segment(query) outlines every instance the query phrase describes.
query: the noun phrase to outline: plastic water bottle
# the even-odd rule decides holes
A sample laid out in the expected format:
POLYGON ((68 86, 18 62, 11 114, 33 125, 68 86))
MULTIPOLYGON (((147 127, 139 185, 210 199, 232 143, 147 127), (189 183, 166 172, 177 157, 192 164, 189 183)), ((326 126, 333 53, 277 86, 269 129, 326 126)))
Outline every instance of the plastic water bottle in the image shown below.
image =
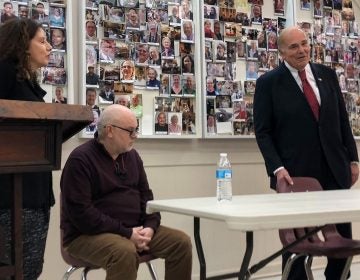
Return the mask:
POLYGON ((230 202, 232 199, 232 171, 230 162, 227 157, 227 153, 220 153, 220 157, 217 168, 216 172, 217 188, 217 201, 221 203, 226 202, 230 202))

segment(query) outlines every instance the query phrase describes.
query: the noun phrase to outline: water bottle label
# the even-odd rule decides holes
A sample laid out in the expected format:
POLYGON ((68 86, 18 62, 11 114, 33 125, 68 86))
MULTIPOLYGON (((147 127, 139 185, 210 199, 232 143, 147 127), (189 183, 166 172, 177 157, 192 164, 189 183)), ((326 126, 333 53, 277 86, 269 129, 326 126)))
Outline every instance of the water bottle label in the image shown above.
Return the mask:
POLYGON ((232 177, 232 170, 230 169, 217 169, 216 172, 216 178, 219 179, 231 179, 232 177))

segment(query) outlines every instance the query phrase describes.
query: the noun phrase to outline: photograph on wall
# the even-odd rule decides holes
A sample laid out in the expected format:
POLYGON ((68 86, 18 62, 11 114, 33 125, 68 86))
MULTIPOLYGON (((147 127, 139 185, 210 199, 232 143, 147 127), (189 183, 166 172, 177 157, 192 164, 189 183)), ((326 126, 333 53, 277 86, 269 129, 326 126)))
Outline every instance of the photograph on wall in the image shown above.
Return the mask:
POLYGON ((50 17, 49 21, 50 27, 65 28, 65 23, 66 25, 65 18, 65 8, 61 7, 56 7, 50 6, 50 8, 49 13, 50 17))
POLYGON ((170 94, 170 75, 168 74, 162 74, 161 73, 160 78, 161 83, 160 81, 159 95, 166 95, 166 96, 170 94))
POLYGON ((32 16, 30 17, 43 25, 49 25, 49 3, 48 3, 44 1, 43 2, 39 1, 32 1, 31 7, 32 6, 31 14, 32 16))
POLYGON ((160 66, 161 64, 161 60, 160 47, 158 46, 154 46, 150 45, 149 48, 149 53, 148 64, 154 66, 160 66))
MULTIPOLYGON (((187 0, 175 1, 147 1, 120 0, 118 1, 99 1, 87 4, 85 10, 85 18, 83 30, 86 43, 86 58, 85 73, 87 81, 92 82, 86 84, 98 87, 98 103, 104 106, 114 103, 123 102, 123 95, 130 97, 129 104, 130 109, 134 111, 140 121, 140 135, 145 125, 145 130, 155 135, 155 123, 157 119, 154 114, 153 120, 142 121, 144 107, 148 111, 154 105, 147 102, 148 96, 159 95, 157 96, 193 97, 196 102, 196 81, 195 76, 198 70, 195 64, 196 55, 195 44, 199 39, 195 33, 195 26, 193 10, 193 1, 187 0), (149 124, 153 125, 150 131, 148 126, 149 124), (89 66, 93 67, 90 71, 89 66)), ((189 113, 185 116, 183 111, 179 111, 178 121, 181 128, 180 135, 191 134, 196 134, 195 112, 189 113)), ((214 20, 218 19, 219 8, 209 3, 209 19, 214 20)), ((166 124, 171 120, 167 118, 166 124)), ((197 107, 192 104, 192 108, 197 107)))
POLYGON ((181 40, 182 42, 193 43, 195 39, 194 29, 194 25, 192 20, 182 20, 181 27, 182 25, 181 32, 181 40))
POLYGON ((155 115, 154 128, 155 134, 165 135, 168 134, 168 130, 169 130, 168 126, 167 113, 163 111, 159 111, 161 112, 156 112, 155 115))
POLYGON ((128 59, 129 60, 126 60, 120 61, 120 80, 124 82, 134 82, 135 76, 135 66, 133 61, 128 59))
POLYGON ((115 94, 114 100, 114 104, 118 104, 124 106, 128 108, 130 108, 130 95, 128 94, 115 94))
MULTIPOLYGON (((284 10, 285 1, 283 0, 274 0, 274 15, 284 16, 285 12, 284 14, 285 8, 284 10)), ((317 0, 319 1, 321 0, 317 0)))
POLYGON ((134 86, 136 87, 140 87, 142 88, 146 86, 146 66, 135 66, 135 75, 134 86))
POLYGON ((170 112, 172 113, 168 113, 168 134, 171 135, 181 135, 182 131, 182 125, 181 127, 182 121, 182 114, 180 113, 176 113, 170 112))
POLYGON ((134 92, 134 84, 132 83, 126 83, 119 81, 121 82, 116 81, 115 83, 114 81, 114 93, 115 95, 120 94, 130 94, 134 92))
POLYGON ((92 110, 93 115, 93 119, 92 123, 91 123, 87 126, 85 127, 85 131, 87 134, 91 134, 92 135, 96 132, 97 128, 97 125, 100 115, 98 110, 92 110))
POLYGON ((100 82, 99 83, 99 88, 100 92, 99 95, 99 103, 102 104, 112 104, 114 101, 114 82, 112 81, 102 81, 100 82))
POLYGON ((310 9, 310 0, 300 0, 300 8, 301 10, 305 10, 309 11, 310 9))
POLYGON ((66 56, 65 52, 52 51, 50 54, 49 59, 48 67, 53 67, 64 68, 65 66, 65 60, 66 56))
POLYGON ((141 118, 143 114, 143 108, 142 95, 140 94, 134 93, 133 95, 132 93, 130 104, 130 109, 135 115, 137 119, 141 118))
POLYGON ((120 69, 119 65, 109 64, 103 64, 102 66, 103 72, 103 76, 100 76, 101 81, 102 80, 117 81, 121 80, 120 79, 120 69))
POLYGON ((160 73, 160 68, 148 67, 147 68, 147 76, 146 87, 150 89, 159 89, 160 87, 160 79, 159 81, 160 73))
POLYGON ((99 54, 99 59, 101 62, 108 63, 114 63, 115 61, 115 47, 116 45, 114 40, 107 39, 103 39, 100 41, 99 54))
POLYGON ((54 50, 61 50, 65 51, 66 49, 66 33, 65 29, 55 28, 50 28, 50 41, 51 45, 54 50))
POLYGON ((66 85, 67 80, 67 76, 65 68, 48 67, 44 67, 43 69, 42 67, 42 83, 56 85, 66 85))
POLYGON ((182 74, 194 74, 195 68, 194 58, 193 55, 187 54, 181 56, 181 66, 182 74))
POLYGON ((182 76, 182 94, 185 96, 195 96, 196 94, 196 81, 194 76, 192 75, 185 75, 187 76, 182 76))
POLYGON ((52 97, 53 95, 52 103, 67 104, 68 102, 67 98, 66 87, 60 86, 55 86, 57 87, 53 87, 52 97))
POLYGON ((175 74, 170 76, 170 92, 171 96, 176 96, 184 94, 182 92, 181 79, 181 75, 177 74, 175 74))
POLYGON ((168 13, 169 17, 168 17, 170 26, 171 25, 180 26, 181 24, 181 19, 179 13, 179 7, 178 5, 170 4, 168 6, 168 13))

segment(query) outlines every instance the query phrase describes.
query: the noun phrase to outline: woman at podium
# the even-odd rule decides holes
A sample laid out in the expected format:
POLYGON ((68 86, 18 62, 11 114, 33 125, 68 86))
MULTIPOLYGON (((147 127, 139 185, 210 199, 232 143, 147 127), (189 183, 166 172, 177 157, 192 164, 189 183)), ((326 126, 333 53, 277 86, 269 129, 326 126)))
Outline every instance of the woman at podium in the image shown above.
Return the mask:
MULTIPOLYGON (((5 99, 44 102, 43 98, 46 93, 40 86, 38 82, 37 71, 48 64, 51 46, 47 40, 46 34, 40 24, 33 20, 25 18, 26 19, 12 19, 0 26, 0 99, 5 99)), ((38 278, 42 270, 44 253, 50 214, 50 207, 55 203, 52 187, 52 172, 39 172, 35 173, 23 173, 23 183, 23 266, 24 280, 33 280, 38 278)), ((10 209, 12 205, 11 193, 13 185, 13 176, 9 174, 0 174, 0 228, 4 238, 0 239, 5 248, 5 254, 0 255, 0 263, 10 263, 11 234, 11 222, 10 209)))

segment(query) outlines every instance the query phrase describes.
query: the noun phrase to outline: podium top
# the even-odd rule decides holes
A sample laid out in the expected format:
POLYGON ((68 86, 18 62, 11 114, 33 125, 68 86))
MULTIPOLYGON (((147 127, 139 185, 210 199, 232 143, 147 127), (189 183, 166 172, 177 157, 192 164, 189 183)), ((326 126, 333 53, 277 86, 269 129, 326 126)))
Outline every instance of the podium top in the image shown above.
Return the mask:
POLYGON ((9 120, 39 121, 62 122, 62 140, 63 142, 67 140, 93 121, 93 115, 91 107, 82 105, 53 104, 40 102, 9 100, 4 100, 0 99, 0 121, 9 120))

